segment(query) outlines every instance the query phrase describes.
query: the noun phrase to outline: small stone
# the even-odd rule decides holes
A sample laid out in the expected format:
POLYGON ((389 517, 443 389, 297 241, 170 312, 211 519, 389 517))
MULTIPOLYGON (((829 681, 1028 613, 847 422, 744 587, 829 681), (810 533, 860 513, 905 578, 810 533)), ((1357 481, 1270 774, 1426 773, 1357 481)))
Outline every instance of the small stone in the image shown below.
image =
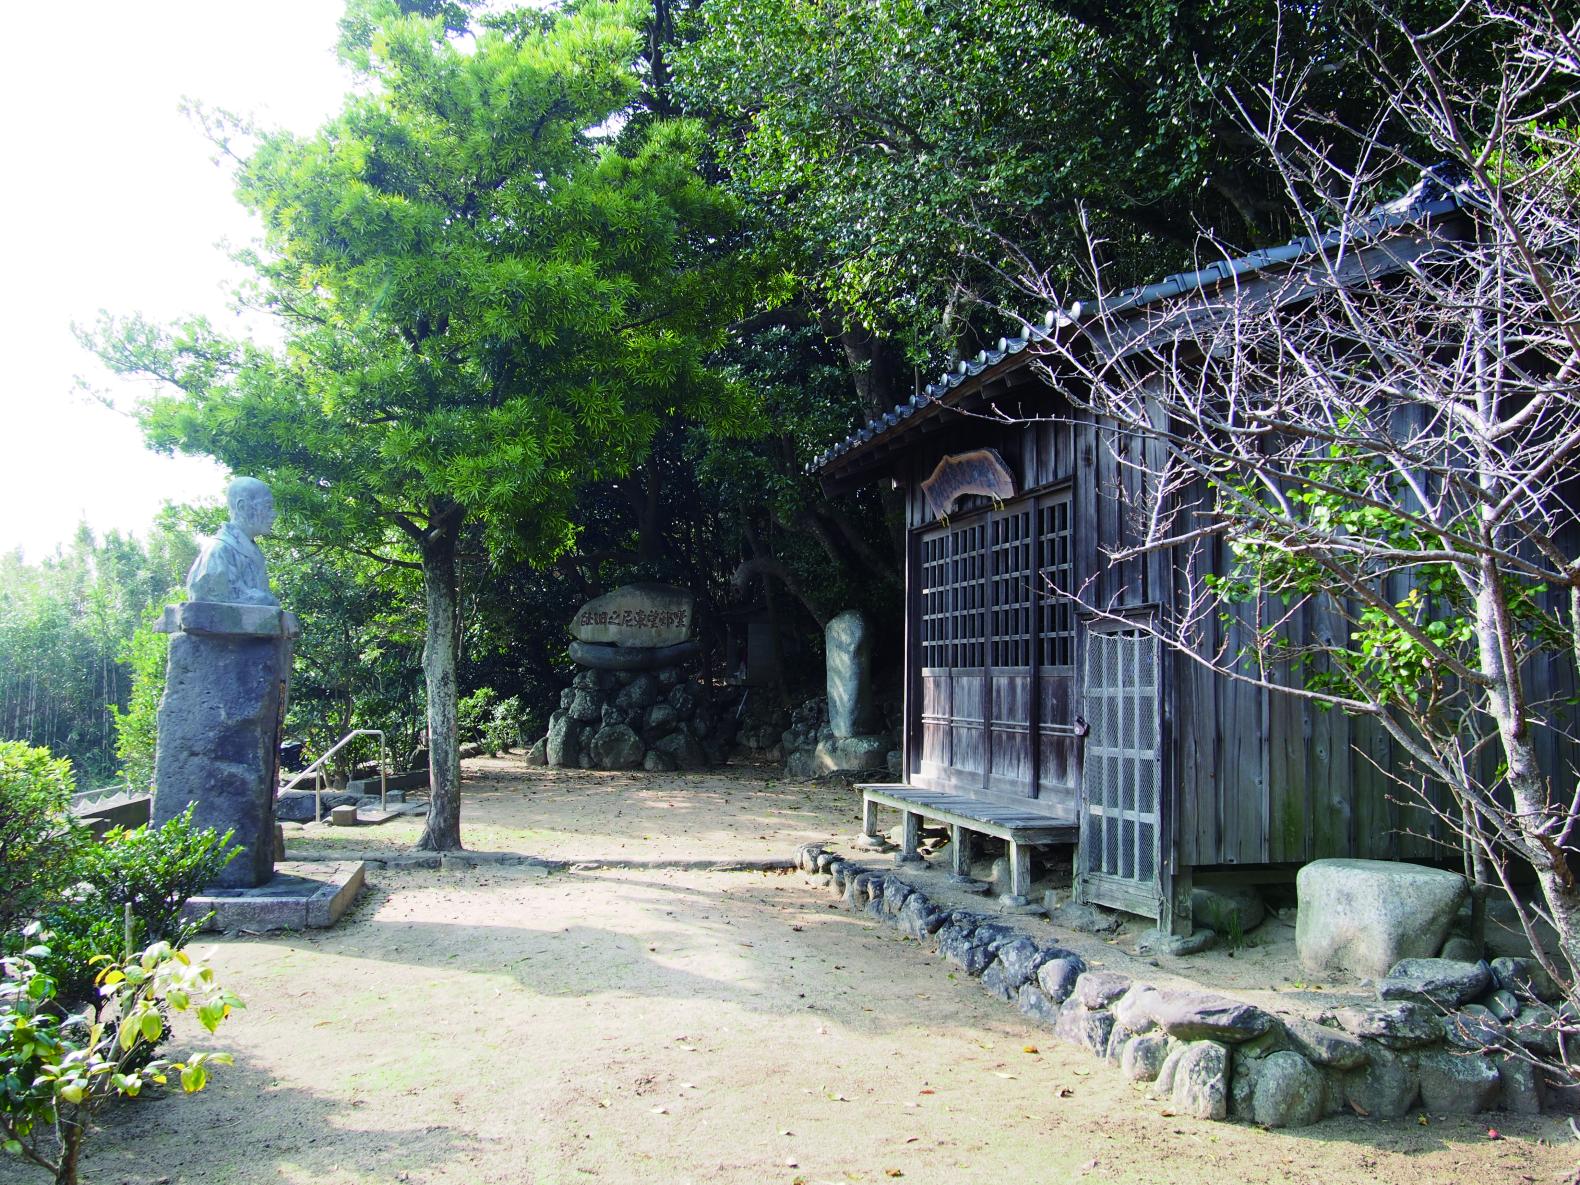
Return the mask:
POLYGON ((1443 1009, 1450 1009, 1477 998, 1486 992, 1491 985, 1492 975, 1486 964, 1461 962, 1439 958, 1404 959, 1391 968, 1387 976, 1377 984, 1379 997, 1386 1000, 1414 1000, 1443 1009))
POLYGON ((1446 1050, 1432 1050, 1420 1054, 1418 1065, 1421 1101, 1423 1108, 1429 1112, 1449 1114, 1475 1114, 1493 1107, 1499 1096, 1501 1084, 1498 1070, 1491 1060, 1474 1053, 1457 1053, 1446 1050))
POLYGON ((1061 1009, 1059 1004, 1055 1002, 1040 988, 1028 982, 1019 988, 1016 999, 1017 1006, 1022 1013, 1032 1019, 1051 1026, 1056 1024, 1061 1009))
POLYGON ((1373 1040, 1393 1049, 1404 1049, 1440 1041, 1444 1035, 1442 1023, 1426 1006, 1412 1001, 1405 1001, 1386 1007, 1350 1007, 1338 1010, 1335 1017, 1343 1028, 1354 1035, 1373 1040))
POLYGON ((1120 1055, 1120 1068, 1130 1082, 1150 1082, 1156 1079, 1167 1055, 1169 1047, 1169 1039, 1164 1035, 1157 1033, 1138 1036, 1126 1043, 1120 1055))
POLYGON ((1089 1009, 1103 1008, 1121 997, 1133 984, 1129 977, 1116 972, 1100 971, 1088 971, 1078 977, 1074 987, 1073 995, 1078 1002, 1089 1009))
POLYGON ((1469 938, 1457 935, 1448 938, 1439 954, 1440 959, 1474 963, 1482 961, 1483 953, 1482 948, 1469 938))
POLYGON ((1049 919, 1055 925, 1080 932, 1095 934, 1112 934, 1120 928, 1122 918, 1116 913, 1111 913, 1089 905, 1068 902, 1049 912, 1049 919))
POLYGON ((1486 1001, 1486 1006, 1493 1016, 1501 1022, 1508 1022, 1514 1020, 1519 1013, 1520 1005, 1516 995, 1506 990, 1500 989, 1490 994, 1486 1001))
POLYGON ((1230 1054, 1225 1046, 1212 1041, 1197 1041, 1184 1047, 1172 1078, 1171 1097, 1175 1110, 1198 1119, 1219 1120, 1226 1118, 1228 1108, 1230 1054))
POLYGON ((1509 992, 1519 999, 1533 999, 1547 1003, 1556 1002, 1562 998, 1562 992, 1540 963, 1532 958, 1505 957, 1492 960, 1490 971, 1498 989, 1509 992))
POLYGON ((1004 968, 1005 982, 1013 989, 1018 990, 1020 986, 1033 980, 1039 967, 1046 958, 1042 949, 1029 938, 1019 937, 998 948, 998 959, 1004 968))
POLYGON ((1525 1115, 1540 1114, 1543 1102, 1542 1077, 1528 1059, 1510 1054, 1504 1054, 1493 1059, 1498 1071, 1500 1082, 1500 1102, 1503 1109, 1509 1113, 1525 1115))
POLYGON ((928 940, 944 923, 946 915, 934 905, 921 893, 913 893, 903 904, 898 917, 898 928, 904 934, 920 942, 928 940))
POLYGON ((1000 958, 995 958, 982 974, 981 981, 983 988, 996 997, 1007 1002, 1015 1001, 1019 988, 1010 983, 1003 963, 1000 958))
POLYGON ((1419 1081, 1416 1072, 1405 1058, 1382 1048, 1373 1048, 1367 1066, 1345 1073, 1343 1082, 1346 1098, 1364 1114, 1373 1118, 1399 1118, 1408 1112, 1419 1096, 1419 1081))
POLYGON ((1191 892, 1191 916, 1194 922, 1224 935, 1246 935, 1265 919, 1265 907, 1259 890, 1253 885, 1223 885, 1219 886, 1194 886, 1191 892))
POLYGON ((547 765, 547 736, 539 739, 530 747, 525 756, 525 763, 532 767, 542 767, 547 765))
POLYGON ((1151 1032, 1158 1027, 1152 1013, 1152 1003, 1159 993, 1150 985, 1138 983, 1132 985, 1111 1007, 1118 1025, 1136 1035, 1151 1032))
POLYGON ((913 893, 912 888, 903 881, 896 877, 890 876, 885 879, 883 893, 883 904, 884 912, 892 917, 898 915, 905 902, 913 893))
POLYGON ((1186 1041, 1217 1040, 1233 1043, 1245 1041, 1267 1032, 1275 1020, 1270 1014, 1250 1004, 1206 993, 1190 991, 1158 992, 1150 1002, 1153 1019, 1170 1036, 1186 1041))
POLYGON ((1557 1013, 1543 1004, 1530 1004, 1520 1009, 1512 1024, 1511 1035, 1520 1045, 1536 1054, 1549 1058, 1557 1058, 1560 1053, 1560 1040, 1561 1022, 1557 1013))
POLYGON ((1458 1048, 1476 1050, 1496 1047, 1503 1042, 1505 1035, 1503 1027, 1490 1010, 1481 1005, 1469 1004, 1460 1010, 1449 1014, 1444 1019, 1447 1041, 1458 1048))
POLYGON ((1062 1004, 1071 997, 1078 979, 1085 971, 1085 963, 1076 955, 1051 959, 1040 966, 1037 975, 1037 983, 1055 1003, 1062 1004))
POLYGON ((1318 1121, 1324 1113, 1325 1087, 1323 1076, 1303 1056, 1291 1051, 1272 1053, 1261 1061, 1256 1071, 1250 1102, 1250 1116, 1255 1123, 1271 1128, 1308 1126, 1318 1121))
POLYGON ((1114 1023, 1112 1015, 1104 1009, 1091 1009, 1072 999, 1061 1008, 1054 1030, 1056 1036, 1066 1042, 1084 1047, 1095 1055, 1102 1056, 1106 1051, 1109 1036, 1114 1023))
POLYGON ((589 751, 594 765, 600 769, 618 770, 633 769, 641 766, 645 753, 645 748, 639 736, 626 723, 606 724, 594 734, 589 743, 589 751))
POLYGON ((643 768, 650 772, 672 772, 676 770, 676 762, 672 756, 653 748, 647 752, 643 761, 643 768))
POLYGON ((954 926, 947 926, 939 931, 939 950, 941 954, 955 964, 968 975, 979 976, 995 961, 995 956, 990 947, 977 941, 973 931, 966 931, 954 926))
POLYGON ((1316 1065, 1346 1070, 1365 1065, 1368 1056, 1367 1047, 1360 1039, 1341 1030, 1330 1028, 1301 1018, 1285 1017, 1283 1022, 1286 1033, 1294 1049, 1316 1065))

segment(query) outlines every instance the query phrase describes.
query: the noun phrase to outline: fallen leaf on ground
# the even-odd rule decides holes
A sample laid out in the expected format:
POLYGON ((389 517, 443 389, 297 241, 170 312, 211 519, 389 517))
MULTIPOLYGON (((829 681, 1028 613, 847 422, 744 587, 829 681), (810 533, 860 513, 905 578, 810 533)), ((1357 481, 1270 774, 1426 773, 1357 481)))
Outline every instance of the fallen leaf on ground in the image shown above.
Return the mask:
POLYGON ((1023 1046, 1022 1052, 1028 1054, 1038 1054, 1040 1051, 1038 1047, 1034 1045, 1023 1046))

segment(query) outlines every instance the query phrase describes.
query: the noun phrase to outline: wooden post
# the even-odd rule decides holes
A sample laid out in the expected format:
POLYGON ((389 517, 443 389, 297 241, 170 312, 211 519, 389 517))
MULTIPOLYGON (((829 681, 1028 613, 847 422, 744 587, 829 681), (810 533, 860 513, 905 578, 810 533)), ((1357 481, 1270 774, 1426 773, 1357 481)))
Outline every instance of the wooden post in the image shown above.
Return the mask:
POLYGON ((1023 906, 1029 904, 1030 874, 1030 846, 1011 840, 1008 843, 1008 852, 1010 876, 1010 892, 1001 898, 1004 903, 1013 906, 1023 906))
POLYGON ((855 846, 867 850, 883 850, 888 846, 878 832, 878 803, 864 794, 863 800, 862 833, 856 837, 855 846))
POLYGON ((971 879, 971 862, 973 834, 970 830, 960 825, 953 825, 951 846, 953 879, 960 881, 967 881, 971 879))
POLYGON ((900 863, 918 862, 922 859, 918 850, 921 815, 911 811, 904 811, 902 815, 903 823, 901 852, 898 857, 900 863))

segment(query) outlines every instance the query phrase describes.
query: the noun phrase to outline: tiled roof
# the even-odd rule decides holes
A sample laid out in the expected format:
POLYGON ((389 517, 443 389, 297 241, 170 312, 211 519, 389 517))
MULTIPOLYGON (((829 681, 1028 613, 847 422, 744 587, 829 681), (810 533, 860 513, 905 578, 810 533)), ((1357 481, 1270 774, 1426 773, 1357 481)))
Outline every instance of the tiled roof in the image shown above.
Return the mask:
POLYGON ((1074 303, 1066 310, 1048 310, 1037 324, 1022 323, 1015 336, 1002 337, 991 347, 941 373, 938 379, 823 452, 805 467, 808 473, 816 473, 869 444, 892 435, 927 406, 939 404, 957 388, 1012 357, 1070 327, 1138 310, 1154 303, 1213 288, 1242 275, 1286 265, 1345 244, 1360 244, 1388 236, 1406 225, 1416 224, 1477 204, 1467 185, 1443 180, 1444 169, 1424 171, 1420 180, 1399 198, 1374 208, 1352 226, 1336 228, 1319 236, 1299 237, 1282 246, 1256 250, 1242 257, 1220 260, 1196 271, 1171 275, 1151 284, 1122 291, 1107 300, 1074 303))

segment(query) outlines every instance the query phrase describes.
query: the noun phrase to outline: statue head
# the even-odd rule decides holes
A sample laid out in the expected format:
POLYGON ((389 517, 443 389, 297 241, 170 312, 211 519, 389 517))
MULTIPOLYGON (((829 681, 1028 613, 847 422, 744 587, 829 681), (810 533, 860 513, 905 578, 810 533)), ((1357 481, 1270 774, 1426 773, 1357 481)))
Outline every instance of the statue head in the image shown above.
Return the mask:
POLYGON ((228 486, 227 495, 231 524, 251 538, 270 533, 275 517, 274 501, 269 487, 257 478, 239 477, 228 486))

